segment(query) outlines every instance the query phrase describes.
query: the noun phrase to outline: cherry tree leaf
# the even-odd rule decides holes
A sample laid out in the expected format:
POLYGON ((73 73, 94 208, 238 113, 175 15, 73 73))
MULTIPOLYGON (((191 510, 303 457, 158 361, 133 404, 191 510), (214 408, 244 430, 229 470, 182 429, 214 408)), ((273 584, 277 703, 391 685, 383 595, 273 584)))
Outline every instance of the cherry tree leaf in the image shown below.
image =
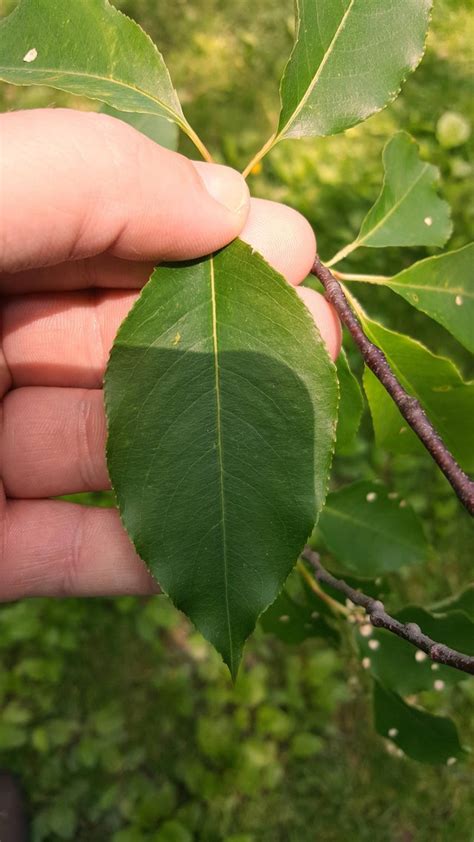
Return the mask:
POLYGON ((394 246, 410 246, 421 245, 442 246, 450 236, 452 229, 449 204, 437 196, 435 188, 440 176, 438 168, 420 159, 417 146, 413 139, 405 132, 399 132, 390 139, 386 145, 383 154, 385 177, 380 195, 362 223, 359 234, 353 246, 379 247, 394 246))
MULTIPOLYGON (((364 315, 362 310, 358 309, 365 330, 370 339, 383 350, 394 372, 408 393, 417 398, 459 464, 468 472, 474 469, 474 427, 472 420, 474 413, 474 382, 465 382, 451 360, 434 354, 416 340, 386 328, 364 315)), ((370 370, 365 369, 363 382, 368 400, 378 445, 393 453, 417 453, 425 452, 423 447, 384 388, 370 370)))
POLYGON ((122 518, 139 554, 168 595, 221 654, 235 677, 245 640, 252 631, 259 615, 275 600, 306 541, 324 501, 334 440, 337 403, 336 372, 309 314, 291 286, 244 243, 237 241, 211 258, 157 269, 117 334, 107 371, 105 386, 109 428, 108 465, 122 518))
POLYGON ((336 362, 340 393, 340 399, 337 428, 337 449, 342 451, 350 447, 358 431, 364 406, 363 395, 358 381, 352 372, 345 352, 342 348, 336 362))
MULTIPOLYGON (((435 690, 442 693, 445 687, 466 679, 466 674, 449 666, 433 663, 428 656, 406 641, 382 629, 373 629, 367 625, 357 635, 359 648, 362 656, 369 659, 371 673, 388 688, 402 695, 407 695, 426 690, 435 690), (368 628, 371 632, 368 637, 365 632, 368 628)), ((407 606, 393 616, 403 623, 416 623, 430 637, 458 651, 474 655, 474 622, 462 611, 454 610, 449 613, 435 613, 416 606, 407 606)))
POLYGON ((405 78, 415 69, 422 57, 429 20, 431 0, 347 0, 297 0, 297 28, 295 44, 281 82, 281 111, 277 133, 272 143, 284 138, 328 135, 340 132, 364 120, 396 97, 405 78))
POLYGON ((474 353, 474 242, 460 249, 420 261, 386 281, 387 286, 417 308, 444 326, 470 351, 474 353))
POLYGON ((66 3, 61 0, 21 0, 14 11, 0 23, 0 80, 19 85, 45 85, 101 101, 119 110, 157 115, 177 123, 199 147, 200 142, 184 117, 179 100, 162 57, 154 44, 138 24, 116 9, 106 0, 76 0, 66 3))
POLYGON ((260 619, 260 624, 265 632, 273 634, 285 643, 291 645, 296 645, 311 637, 321 637, 328 640, 338 641, 339 635, 323 616, 310 605, 298 602, 289 595, 285 588, 277 599, 265 612, 260 619))
POLYGON ((409 506, 401 508, 398 500, 392 499, 382 485, 361 481, 329 494, 318 524, 318 530, 328 548, 335 557, 338 570, 347 571, 361 577, 374 577, 401 567, 422 562, 427 556, 427 545, 420 520, 409 506))
POLYGON ((453 611, 461 611, 467 615, 470 619, 474 621, 474 583, 471 583, 461 592, 453 596, 449 597, 432 607, 433 611, 449 613, 453 611))
POLYGON ((407 704, 400 696, 386 688, 375 680, 373 697, 375 728, 380 735, 391 740, 407 755, 416 761, 434 764, 452 764, 464 754, 455 725, 450 719, 434 715, 414 706, 407 704))

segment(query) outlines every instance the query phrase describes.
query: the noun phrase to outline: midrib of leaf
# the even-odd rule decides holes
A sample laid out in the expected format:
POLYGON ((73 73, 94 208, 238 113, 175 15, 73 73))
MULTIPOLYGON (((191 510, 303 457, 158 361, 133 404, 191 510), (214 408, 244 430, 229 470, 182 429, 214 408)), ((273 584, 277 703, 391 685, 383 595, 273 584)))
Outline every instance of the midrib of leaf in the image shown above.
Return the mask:
MULTIPOLYGON (((390 209, 368 233, 361 238, 357 237, 354 241, 346 246, 334 255, 325 265, 329 268, 335 265, 365 243, 369 237, 373 236, 374 232, 378 230, 382 225, 386 224, 387 221, 400 206, 405 201, 426 171, 430 165, 425 163, 422 170, 419 175, 406 191, 395 203, 390 209)), ((387 181, 385 180, 381 191, 385 188, 387 181)))
POLYGON ((223 550, 224 580, 225 602, 229 643, 229 667, 232 675, 234 675, 234 660, 228 588, 228 569, 226 523, 226 515, 224 481, 224 468, 220 388, 220 374, 217 329, 217 312, 215 282, 214 256, 210 256, 210 278, 213 352, 215 379, 216 407, 217 451, 220 491, 223 550))
POLYGON ((440 293, 450 295, 462 294, 469 298, 474 298, 474 292, 471 292, 463 287, 452 287, 450 288, 419 284, 415 284, 410 282, 403 283, 390 280, 379 285, 386 285, 391 288, 395 287, 406 290, 411 289, 436 293, 440 293))
MULTIPOLYGON (((169 113, 178 124, 186 131, 188 127, 186 121, 181 119, 178 113, 171 108, 158 98, 129 83, 117 79, 112 76, 100 75, 87 72, 80 72, 68 69, 59 71, 61 75, 90 79, 105 82, 109 82, 118 87, 120 87, 138 94, 158 105, 169 113)), ((43 73, 48 73, 55 74, 52 81, 60 80, 60 76, 57 68, 41 67, 43 68, 28 68, 29 73, 33 76, 43 73)), ((5 66, 4 64, 1 69, 14 72, 19 70, 17 67, 5 66)), ((87 94, 90 98, 101 101, 98 97, 87 94)), ((129 109, 122 109, 127 111, 129 109)))
MULTIPOLYGON (((353 8, 355 0, 350 0, 350 3, 342 18, 340 23, 331 41, 319 66, 306 91, 300 102, 283 128, 277 135, 274 140, 274 144, 284 135, 288 128, 294 121, 303 108, 317 83, 334 49, 338 39, 346 24, 347 19, 353 8)), ((297 40, 293 52, 296 48, 298 42, 297 40)))
MULTIPOLYGON (((428 163, 425 163, 417 178, 414 180, 405 192, 394 204, 390 209, 368 233, 361 238, 355 241, 359 245, 363 245, 367 240, 372 235, 381 227, 385 224, 390 217, 400 208, 401 204, 405 201, 421 179, 430 166, 428 163)), ((382 190, 386 187, 384 183, 382 190)))
MULTIPOLYGON (((330 504, 326 504, 324 511, 328 511, 332 513, 334 517, 337 517, 343 520, 347 521, 368 531, 385 538, 393 539, 392 535, 372 525, 367 522, 333 508, 330 504)), ((413 550, 413 544, 408 543, 398 538, 397 542, 399 545, 407 548, 413 550)))

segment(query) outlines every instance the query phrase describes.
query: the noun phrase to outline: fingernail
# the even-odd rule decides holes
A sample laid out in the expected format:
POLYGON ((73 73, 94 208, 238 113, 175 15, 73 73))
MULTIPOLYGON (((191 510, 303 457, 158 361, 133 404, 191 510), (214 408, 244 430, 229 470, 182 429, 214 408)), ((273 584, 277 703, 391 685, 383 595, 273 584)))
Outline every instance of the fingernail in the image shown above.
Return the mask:
POLYGON ((246 183, 242 176, 235 170, 226 166, 212 163, 198 162, 193 162, 209 194, 227 209, 236 214, 241 214, 248 209, 249 203, 249 191, 246 183))

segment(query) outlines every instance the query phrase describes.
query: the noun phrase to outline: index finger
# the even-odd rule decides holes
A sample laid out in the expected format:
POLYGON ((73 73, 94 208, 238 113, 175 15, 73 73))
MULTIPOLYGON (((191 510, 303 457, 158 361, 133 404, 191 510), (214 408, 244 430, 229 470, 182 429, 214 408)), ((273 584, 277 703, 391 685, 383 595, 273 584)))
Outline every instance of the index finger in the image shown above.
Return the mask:
POLYGON ((249 203, 248 189, 240 174, 230 168, 215 164, 193 163, 177 153, 164 149, 119 120, 102 114, 47 109, 1 114, 0 196, 0 272, 9 273, 97 255, 106 252, 122 259, 156 261, 194 258, 223 247, 240 233, 247 215, 249 203))

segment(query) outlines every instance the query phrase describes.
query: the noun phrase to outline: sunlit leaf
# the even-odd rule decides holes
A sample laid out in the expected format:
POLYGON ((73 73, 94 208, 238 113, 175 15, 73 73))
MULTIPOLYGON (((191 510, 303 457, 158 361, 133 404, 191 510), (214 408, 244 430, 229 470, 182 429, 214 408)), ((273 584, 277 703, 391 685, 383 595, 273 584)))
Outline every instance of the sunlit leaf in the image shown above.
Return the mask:
POLYGON ((470 244, 461 249, 420 261, 387 281, 387 286, 407 300, 412 305, 440 323, 446 328, 469 350, 474 352, 474 244, 470 244))
POLYGON ((307 539, 325 496, 334 437, 337 390, 335 371, 308 312, 292 287, 245 244, 237 241, 213 257, 188 264, 158 268, 119 331, 109 362, 105 385, 109 426, 108 463, 122 518, 138 552, 173 601, 219 651, 235 676, 244 643, 261 612, 274 601, 307 539))
POLYGON ((396 97, 402 83, 409 73, 415 69, 422 57, 431 6, 431 0, 343 0, 297 0, 297 30, 294 48, 283 75, 281 86, 281 111, 276 139, 295 137, 330 135, 344 130, 364 120, 396 97))
POLYGON ((454 723, 448 718, 433 715, 417 707, 408 704, 396 694, 385 688, 379 682, 374 681, 374 715, 376 731, 382 736, 390 739, 407 755, 417 761, 434 764, 451 764, 464 754, 454 723))
POLYGON ((427 553, 427 546, 421 523, 411 508, 407 506, 401 508, 397 499, 391 499, 386 489, 381 485, 363 481, 351 485, 329 495, 319 521, 318 528, 326 545, 336 559, 338 569, 349 571, 360 577, 374 577, 386 572, 423 561, 427 553))
MULTIPOLYGON (((466 471, 474 470, 474 426, 471 421, 474 416, 474 382, 466 383, 453 363, 446 358, 437 356, 416 340, 388 329, 360 313, 367 334, 384 352, 394 372, 408 393, 418 399, 432 422, 457 460, 466 471)), ((425 452, 423 447, 402 416, 394 403, 372 372, 366 369, 363 380, 372 416, 376 439, 380 446, 393 453, 425 452)))
POLYGON ((337 429, 337 448, 343 450, 351 445, 359 428, 364 405, 362 392, 358 382, 351 370, 345 351, 342 348, 336 363, 340 392, 340 398, 337 429))
POLYGON ((137 24, 104 0, 76 0, 66 3, 61 0, 21 0, 15 10, 0 23, 0 80, 19 85, 44 85, 102 101, 119 110, 157 115, 175 122, 196 141, 195 135, 184 117, 179 100, 162 57, 151 40, 137 24))
POLYGON ((413 139, 405 132, 399 132, 388 141, 383 153, 383 160, 385 175, 383 187, 377 201, 368 213, 363 222, 355 245, 372 247, 428 245, 443 246, 450 235, 452 228, 449 204, 439 198, 435 190, 439 177, 439 170, 434 166, 420 159, 417 146, 413 139))
MULTIPOLYGON (((432 689, 442 693, 445 686, 457 683, 466 678, 466 674, 454 668, 433 663, 429 657, 409 643, 389 632, 366 625, 358 635, 358 643, 362 656, 369 659, 371 672, 386 687, 402 695, 406 695, 432 689)), ((408 606, 394 615, 402 623, 414 622, 431 638, 466 654, 474 654, 474 624, 464 612, 457 610, 445 614, 429 612, 416 606, 408 606)))

